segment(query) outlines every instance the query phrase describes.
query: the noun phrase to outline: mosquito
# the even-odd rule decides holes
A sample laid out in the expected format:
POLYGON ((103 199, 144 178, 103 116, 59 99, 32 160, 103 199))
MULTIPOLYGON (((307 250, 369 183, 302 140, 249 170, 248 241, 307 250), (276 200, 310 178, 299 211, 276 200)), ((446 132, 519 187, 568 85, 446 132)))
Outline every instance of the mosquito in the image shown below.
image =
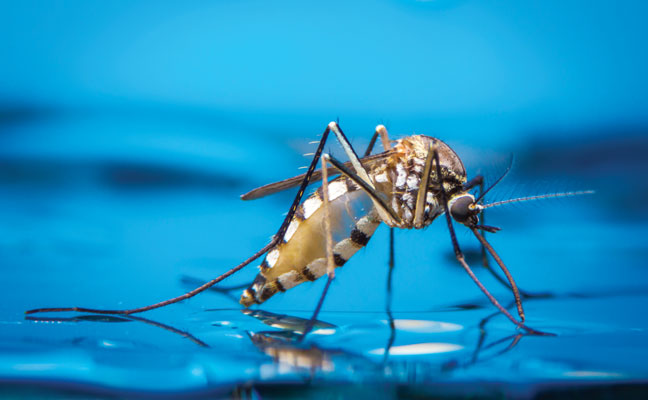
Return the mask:
POLYGON ((593 193, 588 191, 558 193, 512 199, 488 204, 483 203, 484 195, 502 179, 503 175, 487 189, 483 191, 484 180, 481 174, 467 181, 466 170, 459 156, 446 144, 437 138, 421 135, 413 135, 392 142, 384 125, 377 126, 364 157, 360 158, 337 123, 331 121, 324 131, 306 173, 295 177, 263 186, 241 196, 245 200, 252 200, 298 186, 298 191, 281 226, 270 242, 246 260, 214 279, 180 296, 142 307, 124 310, 107 310, 78 307, 32 309, 25 313, 72 311, 105 314, 134 314, 162 307, 191 298, 237 272, 265 254, 259 273, 249 287, 243 291, 239 302, 245 307, 263 303, 278 292, 284 292, 297 285, 327 275, 328 279, 314 315, 315 320, 337 268, 343 266, 357 251, 366 246, 378 226, 383 222, 391 228, 408 229, 421 229, 430 225, 437 217, 444 216, 457 261, 494 306, 514 324, 532 334, 543 334, 524 324, 525 316, 518 287, 504 263, 485 237, 484 232, 496 233, 500 228, 480 224, 479 215, 487 208, 509 203, 544 198, 570 196, 593 193), (496 262, 504 274, 513 293, 519 320, 502 306, 480 281, 467 263, 457 240, 453 221, 467 227, 496 262), (328 136, 332 131, 350 161, 344 163, 323 152, 328 136), (322 185, 304 201, 301 201, 308 185, 321 179, 322 185), (378 154, 370 155, 379 136, 385 151, 378 154), (470 191, 478 186, 482 189, 477 198, 470 191), (329 175, 340 175, 329 181, 329 175), (319 162, 322 168, 316 170, 319 162))

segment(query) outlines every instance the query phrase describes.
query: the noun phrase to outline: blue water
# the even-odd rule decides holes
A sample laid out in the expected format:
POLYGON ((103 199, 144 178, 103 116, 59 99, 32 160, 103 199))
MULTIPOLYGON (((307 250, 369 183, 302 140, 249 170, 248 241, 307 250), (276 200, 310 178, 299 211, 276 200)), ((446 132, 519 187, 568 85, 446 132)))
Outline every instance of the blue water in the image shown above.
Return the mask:
MULTIPOLYGON (((259 184, 293 174, 304 159, 287 145, 282 148, 275 137, 248 132, 219 137, 209 149, 210 137, 178 135, 171 150, 155 146, 155 137, 138 136, 139 143, 127 137, 130 125, 155 130, 155 118, 124 121, 120 114, 79 117, 73 115, 21 121, 4 140, 1 208, 3 219, 0 251, 3 261, 0 376, 14 388, 24 385, 95 393, 188 392, 228 394, 231 388, 271 383, 370 384, 377 381, 446 393, 463 392, 462 383, 483 382, 484 391, 524 396, 550 385, 643 381, 648 373, 647 320, 642 312, 648 303, 645 266, 645 211, 632 201, 608 202, 624 178, 590 173, 592 167, 573 162, 579 153, 596 150, 598 141, 552 152, 553 145, 519 149, 513 173, 493 191, 492 200, 567 186, 573 189, 596 188, 596 195, 490 209, 487 222, 504 228, 489 238, 525 291, 545 296, 525 300, 528 326, 558 335, 544 338, 525 335, 495 310, 454 260, 446 227, 441 219, 425 231, 396 231, 392 301, 387 302, 388 229, 381 226, 367 247, 338 272, 315 329, 303 342, 299 339, 323 289, 323 281, 298 286, 246 314, 236 303, 240 291, 204 293, 188 301, 139 315, 140 319, 50 313, 24 318, 25 309, 47 306, 82 306, 104 308, 131 308, 173 297, 227 270, 263 246, 279 225, 293 194, 280 194, 246 204, 237 196, 259 184), (66 132, 56 139, 73 146, 38 146, 38 135, 57 130, 66 132), (561 169, 544 167, 543 157, 565 160, 561 169), (210 150, 217 155, 197 166, 195 158, 210 150), (103 135, 113 148, 97 146, 103 135)), ((512 295, 479 266, 477 242, 458 226, 459 241, 482 280, 504 304, 511 306, 512 295)), ((253 265, 223 283, 224 287, 249 282, 256 273, 253 265)), ((619 157, 611 164, 624 171, 621 163, 635 163, 631 158, 619 157)), ((492 170, 501 170, 498 158, 487 160, 492 170)), ((466 154, 478 154, 480 149, 467 147, 466 154)))
MULTIPOLYGON (((0 127, 0 394, 18 397, 102 397, 121 396, 360 397, 455 396, 514 397, 592 395, 638 396, 645 394, 648 375, 648 300, 647 239, 648 107, 645 6, 642 2, 515 5, 465 1, 427 2, 391 1, 317 6, 291 2, 277 6, 262 2, 216 3, 118 3, 68 2, 0 3, 0 127), (246 203, 238 196, 258 186, 302 173, 326 123, 337 118, 356 148, 364 149, 377 123, 385 123, 394 139, 415 133, 433 135, 447 142, 463 160, 470 176, 481 173, 492 183, 514 155, 512 172, 489 194, 488 201, 560 191, 594 189, 594 195, 489 208, 486 222, 503 230, 487 236, 529 298, 524 301, 528 325, 556 336, 528 336, 497 312, 456 262, 447 228, 441 219, 424 231, 396 231, 392 293, 388 292, 389 229, 380 226, 368 245, 339 270, 311 333, 302 335, 326 282, 305 283, 246 312, 237 303, 240 291, 208 291, 184 302, 131 317, 101 316, 75 313, 24 315, 25 309, 59 306, 132 309, 179 295, 233 267, 265 245, 278 228, 294 195, 293 190, 246 203)), ((457 227, 458 239, 479 279, 514 313, 511 293, 480 266, 479 244, 463 227, 457 227)), ((224 288, 247 283, 256 275, 256 262, 222 283, 224 288)), ((326 149, 343 159, 344 153, 332 141, 326 149)))

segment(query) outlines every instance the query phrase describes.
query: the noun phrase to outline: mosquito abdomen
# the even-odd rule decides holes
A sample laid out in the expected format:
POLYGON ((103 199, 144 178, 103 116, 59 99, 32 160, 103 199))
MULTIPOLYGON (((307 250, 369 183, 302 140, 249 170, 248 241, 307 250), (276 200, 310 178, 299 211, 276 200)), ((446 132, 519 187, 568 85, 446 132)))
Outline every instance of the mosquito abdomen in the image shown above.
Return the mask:
MULTIPOLYGON (((260 272, 250 287, 243 292, 239 303, 245 306, 262 303, 278 292, 285 291, 303 282, 313 281, 326 274, 326 251, 323 224, 322 194, 321 188, 300 205, 287 230, 284 241, 268 252, 260 267, 260 272)), ((381 221, 373 206, 369 197, 346 178, 341 177, 329 182, 329 192, 334 260, 336 267, 340 267, 360 249, 366 245, 381 221)))

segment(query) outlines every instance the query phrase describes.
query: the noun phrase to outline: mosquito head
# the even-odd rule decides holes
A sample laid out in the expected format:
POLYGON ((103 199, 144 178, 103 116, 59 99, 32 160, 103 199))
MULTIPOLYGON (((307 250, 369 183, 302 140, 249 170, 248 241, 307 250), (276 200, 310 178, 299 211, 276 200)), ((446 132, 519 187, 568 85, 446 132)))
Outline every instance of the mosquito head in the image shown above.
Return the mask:
POLYGON ((474 226, 478 224, 478 215, 482 210, 482 206, 476 203, 475 198, 471 193, 460 193, 452 197, 448 203, 448 206, 450 213, 454 220, 465 225, 474 226))

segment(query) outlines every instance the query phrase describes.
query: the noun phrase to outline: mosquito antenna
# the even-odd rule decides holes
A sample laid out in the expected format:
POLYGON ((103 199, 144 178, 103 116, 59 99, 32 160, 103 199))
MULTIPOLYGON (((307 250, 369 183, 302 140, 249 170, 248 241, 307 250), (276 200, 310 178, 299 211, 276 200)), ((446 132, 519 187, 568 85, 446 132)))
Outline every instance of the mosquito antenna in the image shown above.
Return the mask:
POLYGON ((484 209, 503 205, 511 203, 543 199, 565 197, 570 197, 574 196, 590 194, 594 194, 596 192, 593 190, 585 190, 581 191, 563 192, 523 197, 510 199, 487 204, 483 205, 479 205, 479 209, 484 209))
POLYGON ((484 191, 481 192, 479 196, 475 201, 476 203, 483 199, 486 194, 494 187, 508 174, 512 167, 513 161, 513 155, 511 155, 509 161, 507 168, 505 170, 499 178, 491 185, 484 191))

